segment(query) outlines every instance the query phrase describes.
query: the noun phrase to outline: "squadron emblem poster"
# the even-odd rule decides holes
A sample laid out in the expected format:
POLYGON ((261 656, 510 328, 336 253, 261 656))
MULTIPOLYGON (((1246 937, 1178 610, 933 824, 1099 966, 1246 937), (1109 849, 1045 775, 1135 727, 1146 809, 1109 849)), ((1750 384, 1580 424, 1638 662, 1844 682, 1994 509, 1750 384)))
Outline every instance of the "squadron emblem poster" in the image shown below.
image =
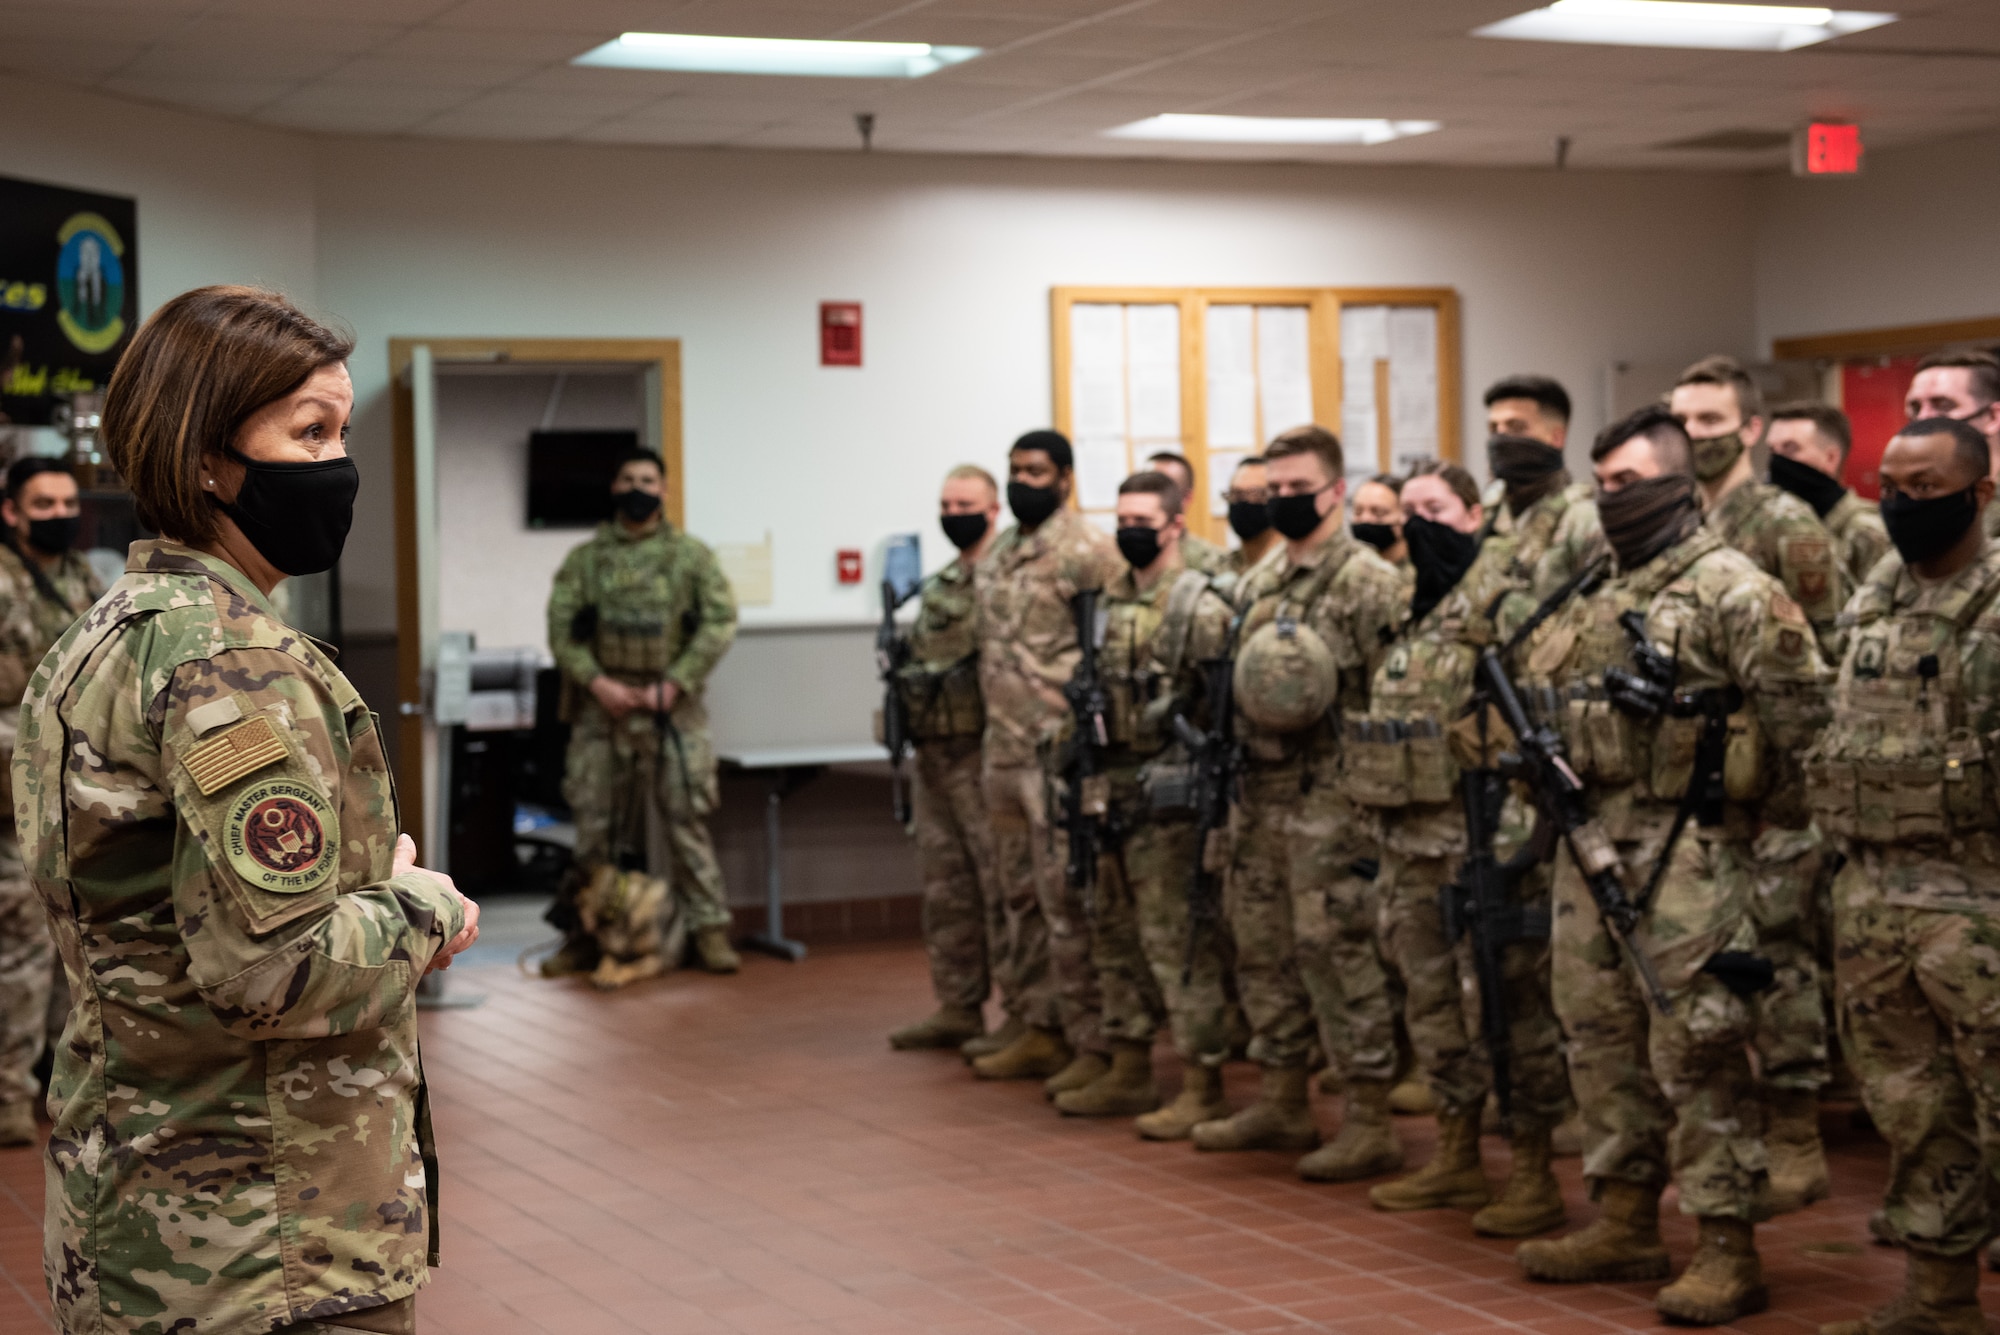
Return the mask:
POLYGON ((138 320, 136 200, 0 177, 0 414, 14 423, 46 425, 56 397, 102 387, 138 320))

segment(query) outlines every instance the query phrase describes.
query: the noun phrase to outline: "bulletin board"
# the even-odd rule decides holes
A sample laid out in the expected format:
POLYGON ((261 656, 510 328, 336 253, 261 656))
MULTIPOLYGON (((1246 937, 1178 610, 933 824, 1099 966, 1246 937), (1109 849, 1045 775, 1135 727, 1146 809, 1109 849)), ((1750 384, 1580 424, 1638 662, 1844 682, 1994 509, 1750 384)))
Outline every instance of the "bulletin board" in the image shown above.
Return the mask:
POLYGON ((1171 450, 1189 457, 1204 504, 1189 505, 1189 529, 1219 542, 1226 536, 1224 488, 1238 459, 1256 453, 1278 432, 1312 421, 1342 437, 1350 480, 1402 469, 1419 458, 1460 458, 1459 297, 1449 288, 1195 288, 1059 287, 1052 290, 1053 417, 1076 448, 1076 504, 1092 520, 1109 525, 1118 484, 1152 452, 1171 450))

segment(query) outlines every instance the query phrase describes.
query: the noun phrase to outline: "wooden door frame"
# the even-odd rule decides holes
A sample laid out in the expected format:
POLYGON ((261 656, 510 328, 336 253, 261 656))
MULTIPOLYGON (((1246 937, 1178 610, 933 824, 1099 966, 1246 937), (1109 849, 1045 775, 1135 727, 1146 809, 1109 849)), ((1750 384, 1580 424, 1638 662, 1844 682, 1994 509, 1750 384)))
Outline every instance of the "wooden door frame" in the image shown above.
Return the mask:
POLYGON ((423 656, 419 586, 416 557, 417 537, 414 393, 408 377, 414 347, 428 345, 435 363, 551 365, 586 363, 628 365, 658 379, 658 403, 644 406, 658 416, 647 423, 647 432, 659 449, 666 467, 664 510, 670 523, 685 526, 680 343, 678 339, 399 337, 388 340, 391 378, 396 581, 398 738, 396 765, 406 790, 401 812, 403 826, 421 848, 426 847, 422 718, 426 707, 422 688, 423 656))
POLYGON ((1773 360, 1822 360, 1835 361, 1926 352, 1950 344, 2000 342, 2000 317, 1983 318, 1775 339, 1772 346, 1773 360))

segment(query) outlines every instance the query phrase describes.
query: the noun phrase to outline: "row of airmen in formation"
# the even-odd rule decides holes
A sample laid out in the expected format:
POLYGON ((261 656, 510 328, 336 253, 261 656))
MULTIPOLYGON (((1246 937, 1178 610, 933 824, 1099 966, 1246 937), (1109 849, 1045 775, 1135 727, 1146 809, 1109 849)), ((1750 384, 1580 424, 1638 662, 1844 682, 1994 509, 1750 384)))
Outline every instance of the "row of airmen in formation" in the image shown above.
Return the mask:
MULTIPOLYGON (((940 522, 961 555, 926 582, 899 683, 912 722, 926 934, 939 1011, 891 1036, 896 1047, 960 1047, 981 1078, 1039 1078, 1062 1114, 1135 1117, 1139 1135, 1215 1151, 1291 1149, 1311 1181, 1381 1179, 1370 1198, 1381 1210, 1467 1209, 1478 1233, 1518 1239, 1521 1270, 1547 1282, 1667 1280, 1657 1211, 1670 1182, 1699 1227, 1693 1260, 1656 1298, 1667 1318, 1717 1325, 1766 1306, 1754 1224, 1829 1193, 1816 1107, 1843 1052, 1894 1158, 1886 1199, 1870 1227, 1909 1256, 1906 1293, 1841 1333, 1984 1332, 1976 1291, 2000 1137, 2000 544, 1988 542, 2000 431, 2000 361, 1969 352, 1927 359, 1909 390, 1910 423, 1883 453, 1881 512, 1846 489, 1847 420, 1820 403, 1764 410, 1754 381, 1725 356, 1692 365, 1666 399, 1607 428, 1590 448, 1594 485, 1563 471, 1569 396, 1546 377, 1510 377, 1487 392, 1491 488, 1449 463, 1348 489, 1341 443, 1317 425, 1287 430, 1229 480, 1230 552, 1188 534, 1186 461, 1159 455, 1120 487, 1115 541, 1071 508, 1071 445, 1050 430, 1025 434, 1009 452, 1005 532, 994 478, 968 464, 944 481, 940 522), (1481 1168, 1480 1131, 1493 1080, 1465 943, 1448 936, 1438 900, 1469 848, 1457 777, 1496 747, 1470 709, 1477 656, 1540 614, 1509 664, 1537 720, 1560 735, 1607 848, 1603 866, 1579 868, 1573 840, 1515 888, 1553 927, 1503 953, 1512 1169, 1496 1193, 1481 1168), (1071 714, 1063 688, 1083 656, 1070 599, 1102 589, 1111 837, 1086 896, 1065 873, 1055 768, 1071 714), (1237 767, 1226 831, 1208 843, 1154 791, 1179 758, 1173 716, 1209 726, 1210 664, 1232 655, 1237 767), (1671 700, 1724 700, 1728 736, 1711 809, 1687 824, 1702 716, 1671 706, 1646 719, 1615 688, 1644 653, 1671 664, 1671 700), (1440 1134, 1431 1159, 1407 1175, 1391 1097, 1412 1069, 1434 1099, 1440 1134), (1561 1237, 1567 1208, 1548 1165, 1565 1115, 1574 1117, 1597 1220, 1561 1237), (1609 867, 1641 909, 1630 937, 1602 919, 1585 881, 1609 867), (1220 1072, 1245 1053, 1263 1075, 1255 1102, 1231 1108, 1220 1072), (1222 876, 1222 910, 1189 926, 1196 860, 1222 876), (1322 1141, 1308 1082, 1323 1061, 1319 1084, 1343 1097, 1337 1134, 1322 1141), (1179 1092, 1163 1099, 1150 1054, 1162 1032, 1180 1060, 1179 1092), (982 1009, 995 989, 1006 1021, 987 1033, 982 1009), (1770 482, 1755 475, 1752 446, 1769 445, 1770 482)), ((1518 784, 1500 819, 1502 856, 1541 842, 1518 784)))

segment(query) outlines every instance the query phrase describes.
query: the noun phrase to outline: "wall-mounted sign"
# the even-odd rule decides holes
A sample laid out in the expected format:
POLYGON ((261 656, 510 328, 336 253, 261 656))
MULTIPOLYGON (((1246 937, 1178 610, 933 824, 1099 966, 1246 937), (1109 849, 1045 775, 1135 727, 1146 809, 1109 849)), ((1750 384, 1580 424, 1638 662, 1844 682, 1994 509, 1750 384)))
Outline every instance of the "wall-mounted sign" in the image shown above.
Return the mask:
POLYGON ((821 302, 820 310, 821 366, 862 366, 862 310, 860 302, 821 302))
POLYGON ((1793 174, 1806 176, 1851 175, 1860 172, 1863 148, 1859 125, 1835 122, 1813 122, 1795 132, 1793 174))
POLYGON ((15 423, 47 425, 56 396, 102 388, 138 320, 136 202, 130 198, 95 194, 0 177, 0 413, 15 423))

